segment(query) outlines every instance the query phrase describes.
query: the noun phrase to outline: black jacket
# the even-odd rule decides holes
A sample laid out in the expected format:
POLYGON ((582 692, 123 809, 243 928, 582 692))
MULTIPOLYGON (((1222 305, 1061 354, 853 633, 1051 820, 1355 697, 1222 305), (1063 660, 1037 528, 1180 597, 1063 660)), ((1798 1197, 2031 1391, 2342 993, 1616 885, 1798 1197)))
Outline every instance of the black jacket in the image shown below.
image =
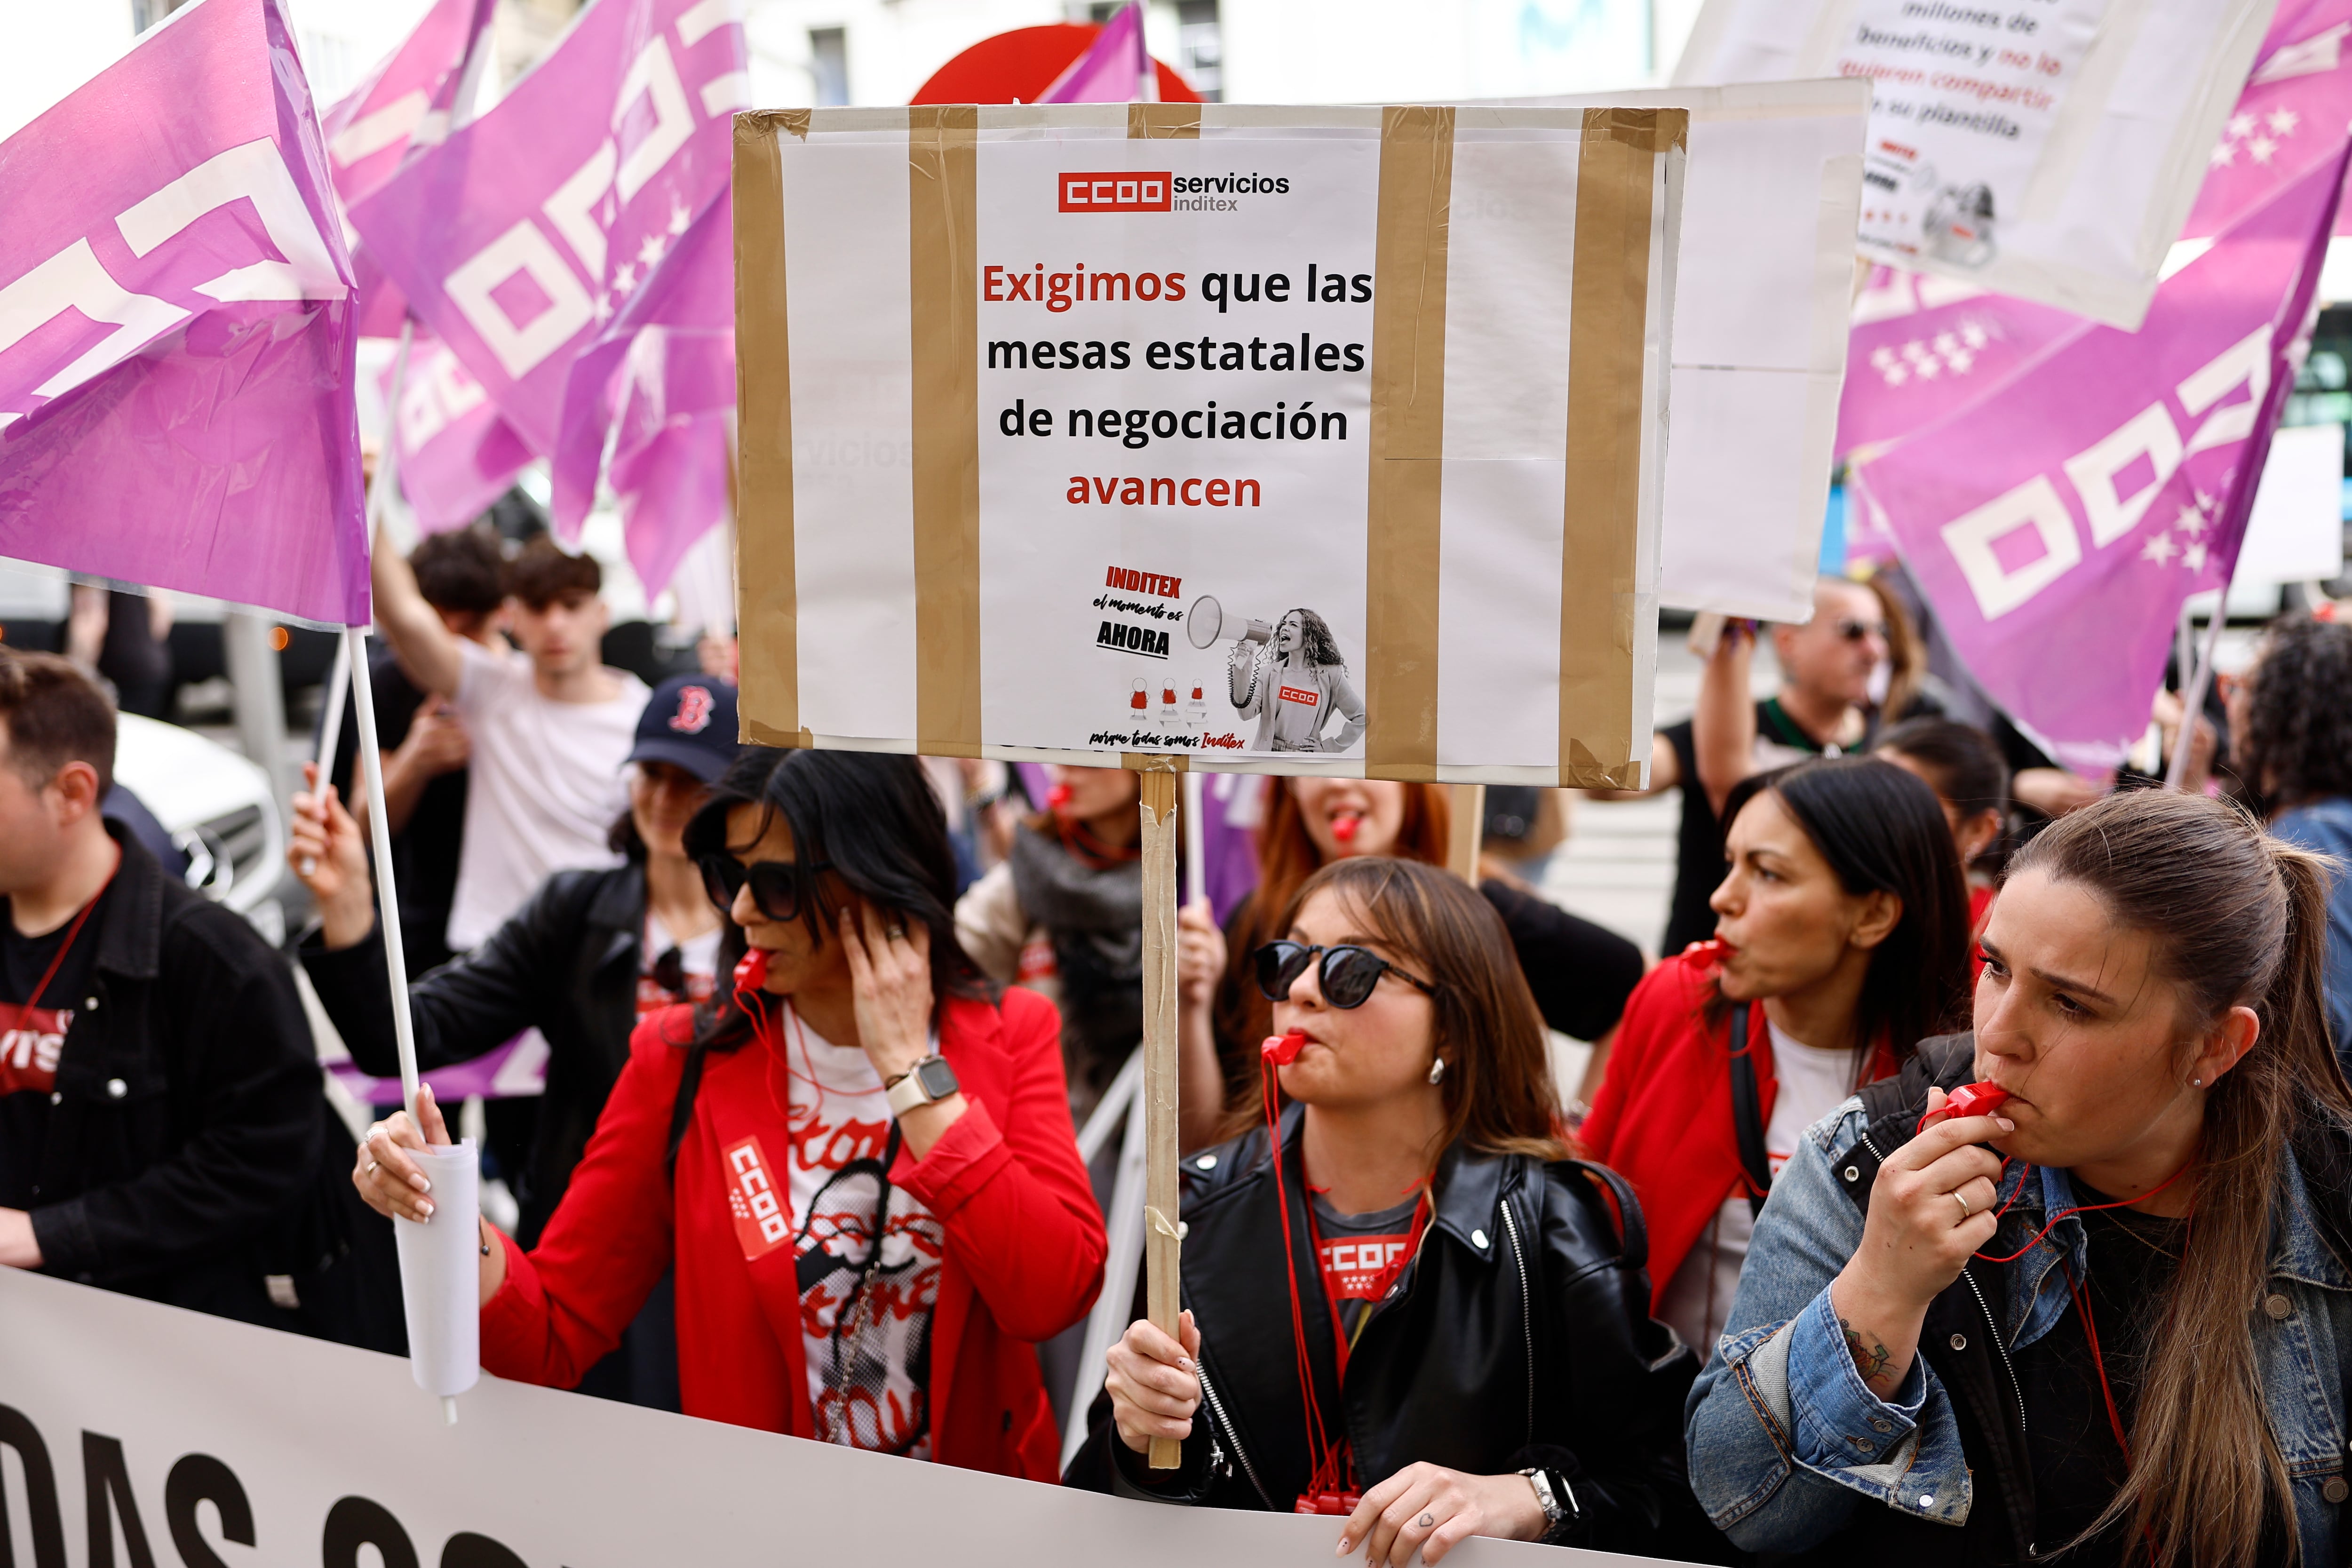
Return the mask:
MULTIPOLYGON (((539 1027, 550 1046, 545 1088, 528 1165, 518 1186, 520 1243, 531 1247, 560 1201, 629 1053, 628 1039, 635 1026, 646 909, 645 868, 634 862, 606 870, 559 872, 483 944, 421 978, 410 988, 420 1071, 478 1058, 529 1027, 539 1027)), ((301 961, 330 1017, 361 1070, 383 1078, 399 1070, 381 925, 362 942, 345 950, 327 952, 315 933, 302 946, 301 961)))
POLYGON ((263 1277, 308 1273, 338 1244, 324 1227, 329 1117, 310 1033, 289 968, 244 920, 165 875, 154 857, 110 823, 122 857, 100 924, 89 987, 59 1062, 30 1219, 47 1272, 173 1304, 259 1322, 302 1328, 270 1305, 263 1277))
MULTIPOLYGON (((1303 1116, 1293 1106, 1283 1121, 1291 1234, 1319 1407, 1349 1438, 1360 1479, 1368 1488, 1416 1460, 1483 1475, 1550 1464, 1568 1474, 1584 1518, 1571 1543, 1624 1552, 1654 1551, 1695 1512, 1683 1479, 1679 1411, 1698 1363, 1670 1331, 1649 1317, 1645 1233, 1630 1186, 1598 1166, 1450 1151, 1441 1160, 1434 1214, 1402 1290, 1376 1305, 1350 1356, 1344 1393, 1336 1375, 1332 1328, 1309 1243, 1297 1146, 1303 1116), (1610 1212, 1612 1196, 1623 1216, 1624 1242, 1610 1212)), ((1287 1511, 1308 1481, 1312 1464, 1296 1365, 1276 1190, 1263 1129, 1184 1160, 1182 1299, 1200 1330, 1204 1402, 1172 1484, 1158 1485, 1113 1429, 1107 1394, 1094 1405, 1089 1437, 1065 1478, 1067 1484, 1160 1501, 1287 1511)))

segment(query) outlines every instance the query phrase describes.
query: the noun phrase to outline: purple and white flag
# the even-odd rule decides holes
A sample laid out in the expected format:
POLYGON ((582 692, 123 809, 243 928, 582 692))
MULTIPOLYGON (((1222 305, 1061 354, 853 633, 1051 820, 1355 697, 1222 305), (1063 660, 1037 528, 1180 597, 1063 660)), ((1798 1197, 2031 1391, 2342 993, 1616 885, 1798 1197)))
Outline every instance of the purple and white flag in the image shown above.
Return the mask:
MULTIPOLYGON (((424 533, 443 531, 468 525, 503 494, 532 456, 498 414, 482 387, 446 346, 422 331, 415 335, 393 423, 399 485, 424 533)), ((391 395, 389 366, 381 376, 386 396, 391 395)))
POLYGON ((2164 281, 2139 331, 2091 327, 2048 349, 1997 395, 1908 437, 1857 469, 1854 478, 1969 668, 1996 701, 2079 771, 2111 768, 2145 729, 2184 597, 2228 583, 2271 438, 2307 335, 2318 275, 2346 174, 2345 121, 2335 121, 2335 153, 2240 216, 2164 281))
POLYGON ((1142 27, 1143 5, 1132 0, 1105 23, 1097 39, 1039 95, 1040 103, 1061 103, 1157 101, 1157 70, 1146 49, 1142 27))
MULTIPOLYGON (((1978 289, 1969 285, 1879 266, 1856 300, 1836 443, 1837 452, 1866 461, 1881 447, 1990 395, 2058 344, 2099 328, 2071 312, 1978 289)), ((2352 52, 2343 46, 2352 31, 2352 0, 2285 0, 2275 13, 2249 79, 2209 157, 2208 172, 2180 239, 2165 266, 2168 278, 2232 224, 2310 169, 2338 158, 2352 115, 2352 52)))
MULTIPOLYGON (((446 137, 468 64, 485 40, 496 0, 437 0, 415 30, 360 86, 326 111, 321 121, 336 195, 347 209, 388 180, 412 151, 436 144, 446 137)), ((360 290, 360 335, 396 337, 406 314, 405 298, 386 279, 363 245, 351 247, 360 290)))
POLYGON ((733 263, 730 201, 724 193, 706 207, 650 281, 638 289, 604 333, 577 362, 564 411, 563 431, 552 466, 552 516, 559 531, 574 539, 593 502, 599 458, 611 432, 608 481, 619 502, 627 554, 648 595, 660 593, 688 550, 730 513, 735 388, 733 263))
POLYGON ((535 453, 555 455, 574 363, 649 281, 705 206, 728 190, 732 113, 750 100, 744 34, 731 0, 593 0, 551 54, 488 112, 409 160, 384 185, 352 207, 351 220, 418 316, 467 367, 535 453))
POLYGON ((354 384, 353 281, 331 195, 327 158, 289 26, 278 0, 205 0, 156 26, 121 58, 0 146, 0 554, 247 604, 322 625, 366 624, 371 612, 354 384))

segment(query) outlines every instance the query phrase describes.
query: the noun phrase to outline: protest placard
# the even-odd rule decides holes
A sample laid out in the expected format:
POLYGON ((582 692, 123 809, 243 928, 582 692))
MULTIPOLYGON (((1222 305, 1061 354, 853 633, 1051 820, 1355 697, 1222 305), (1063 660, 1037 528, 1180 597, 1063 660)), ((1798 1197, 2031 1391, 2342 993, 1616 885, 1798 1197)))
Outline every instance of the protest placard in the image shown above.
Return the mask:
POLYGON ((2071 310, 2129 331, 2139 325, 2277 0, 2174 0, 2163 5, 2121 5, 2100 0, 1922 4, 1922 0, 1706 0, 1676 68, 1675 82, 1693 85, 1843 75, 1870 79, 1875 88, 1859 240, 1864 256, 2071 310))
MULTIPOLYGON (((1339 1521, 1329 1518, 1157 1506, 750 1429, 484 1377, 453 1426, 416 1391, 403 1360, 158 1305, 14 1269, 0 1269, 0 1309, 11 1329, 0 1363, 0 1480, 17 1563, 49 1568, 73 1563, 392 1565, 440 1564, 442 1568, 643 1568, 771 1563, 785 1557, 914 1568, 951 1562, 978 1568, 1116 1563, 1133 1568, 1329 1563, 1339 1521)), ((1636 1568, 1648 1559, 1475 1537, 1454 1548, 1461 1568, 1636 1568)))
POLYGON ((1141 752, 1215 768, 1534 784, 1634 784, 1645 769, 1675 243, 1686 115, 1675 110, 1265 109, 1164 106, 769 111, 738 118, 735 196, 742 460, 740 503, 743 712, 750 740, 1105 764, 1141 752))
POLYGON ((1872 99, 1869 83, 1851 78, 1512 100, 1525 105, 1685 108, 1692 116, 1677 252, 1670 397, 1674 431, 1665 468, 1660 537, 1660 603, 1665 606, 1789 622, 1810 619, 1829 489, 1853 298, 1853 258, 1861 203, 1863 154, 1872 99))

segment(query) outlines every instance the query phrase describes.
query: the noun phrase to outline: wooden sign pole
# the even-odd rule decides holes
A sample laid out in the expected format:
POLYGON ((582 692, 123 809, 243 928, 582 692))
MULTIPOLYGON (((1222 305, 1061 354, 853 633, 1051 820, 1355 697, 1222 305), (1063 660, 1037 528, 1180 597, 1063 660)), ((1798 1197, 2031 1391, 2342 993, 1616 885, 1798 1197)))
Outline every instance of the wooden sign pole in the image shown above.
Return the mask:
POLYGON ((1451 786, 1447 868, 1475 887, 1479 882, 1478 859, 1483 838, 1486 786, 1483 784, 1455 784, 1451 786))
MULTIPOLYGON (((1179 1339, 1181 1308, 1178 1157, 1177 898, 1178 781, 1175 758, 1137 757, 1140 766, 1144 1128, 1146 1145, 1145 1223, 1148 1318, 1172 1340, 1179 1339)), ((1181 1464, 1181 1444, 1174 1439, 1154 1438, 1150 1445, 1149 1464, 1152 1469, 1174 1469, 1181 1464)))

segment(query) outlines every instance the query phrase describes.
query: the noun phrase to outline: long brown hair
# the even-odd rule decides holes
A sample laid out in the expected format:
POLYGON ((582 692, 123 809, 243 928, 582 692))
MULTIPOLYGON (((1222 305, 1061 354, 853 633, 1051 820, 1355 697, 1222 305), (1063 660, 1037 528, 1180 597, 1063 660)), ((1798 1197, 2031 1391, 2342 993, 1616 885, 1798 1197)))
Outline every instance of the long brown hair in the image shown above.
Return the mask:
MULTIPOLYGON (((1322 853, 1308 831, 1290 780, 1280 776, 1268 779, 1263 817, 1255 834, 1259 879, 1241 921, 1236 924, 1225 977, 1218 991, 1215 1022, 1221 1035, 1250 1047, 1248 1070, 1235 1075, 1227 1086, 1229 1099, 1255 1101, 1255 1046, 1267 1033, 1270 1007, 1248 978, 1248 954, 1286 930, 1301 888, 1323 865, 1322 853)), ((1438 866, 1445 862, 1450 826, 1447 792, 1433 784, 1405 784, 1404 812, 1392 856, 1438 866)))
POLYGON ((2299 1134, 2339 1142, 2352 1126, 2352 1100, 2329 1039, 2324 984, 2327 860, 2270 837, 2242 810, 2202 795, 2137 791, 2108 798, 2062 817, 2020 851, 2011 875, 2032 869, 2093 892, 2116 924, 2151 936, 2156 973, 2179 992, 2181 1065, 2230 1007, 2252 1006, 2260 1021, 2255 1046, 2206 1092, 2202 1138, 2181 1262, 2150 1334, 2126 1481, 2086 1536, 2119 1524, 2152 1543, 2157 1563, 2191 1562, 2202 1568, 2252 1568, 2267 1522, 2296 1538, 2290 1480, 2266 1413, 2250 1321, 2263 1292, 2273 1223, 2306 1223, 2281 1212, 2282 1150, 2299 1134))
MULTIPOLYGON (((1567 1157, 1553 1110, 1559 1104, 1550 1072, 1548 1038, 1542 1019, 1498 914, 1477 890, 1442 868, 1412 860, 1369 857, 1333 861, 1307 878, 1282 909, 1275 931, 1286 932, 1307 900, 1326 889, 1351 903, 1373 935, 1433 986, 1433 1047, 1447 1066, 1441 1086, 1445 1113, 1443 1148, 1460 1144, 1486 1153, 1523 1153, 1549 1161, 1567 1157)), ((1249 1097, 1232 1108, 1225 1138, 1245 1131, 1264 1116, 1262 1104, 1249 1097)))

